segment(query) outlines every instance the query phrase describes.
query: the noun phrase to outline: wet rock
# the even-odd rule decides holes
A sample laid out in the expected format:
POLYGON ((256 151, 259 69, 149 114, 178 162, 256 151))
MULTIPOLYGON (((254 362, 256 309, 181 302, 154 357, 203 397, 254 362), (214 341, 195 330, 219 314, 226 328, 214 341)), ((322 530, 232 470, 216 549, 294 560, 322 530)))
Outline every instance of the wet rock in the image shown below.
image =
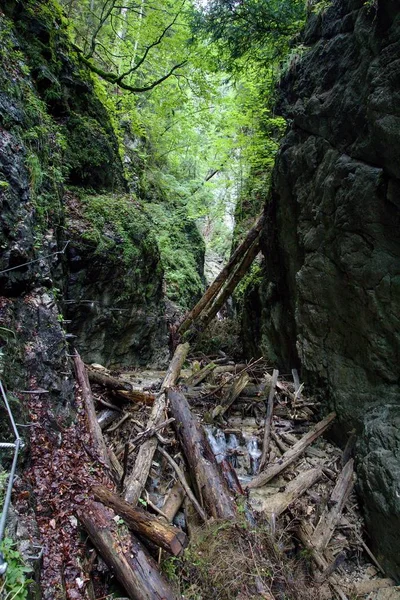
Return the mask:
POLYGON ((366 520, 370 535, 380 539, 379 550, 379 559, 384 560, 389 556, 393 562, 392 573, 395 577, 400 571, 400 557, 397 551, 398 545, 398 534, 400 507, 400 463, 399 459, 400 437, 400 404, 391 404, 385 402, 383 406, 368 411, 365 416, 363 426, 363 431, 358 444, 358 454, 360 481, 360 495, 364 504, 366 520))
POLYGON ((340 424, 335 433, 344 439, 354 426, 359 436, 359 471, 366 512, 375 547, 391 573, 399 572, 395 538, 400 535, 400 506, 395 495, 394 479, 400 459, 400 446, 392 422, 398 420, 400 339, 400 213, 399 209, 400 153, 399 101, 400 65, 400 25, 397 8, 388 0, 368 6, 360 0, 340 0, 320 14, 311 17, 303 42, 308 48, 303 57, 290 66, 281 84, 279 108, 292 124, 281 145, 274 170, 272 190, 267 205, 267 223, 262 240, 265 261, 263 282, 257 293, 252 292, 258 307, 259 339, 262 353, 290 368, 301 362, 303 378, 338 412, 340 424))

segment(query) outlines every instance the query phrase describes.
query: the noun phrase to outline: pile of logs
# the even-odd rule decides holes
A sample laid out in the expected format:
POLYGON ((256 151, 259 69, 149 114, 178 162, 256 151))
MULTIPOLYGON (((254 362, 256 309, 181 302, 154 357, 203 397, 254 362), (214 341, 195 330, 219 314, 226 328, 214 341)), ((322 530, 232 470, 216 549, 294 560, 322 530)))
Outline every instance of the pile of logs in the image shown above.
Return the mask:
MULTIPOLYGON (((162 573, 154 557, 156 548, 179 557, 189 542, 187 533, 171 524, 183 501, 190 502, 200 523, 213 519, 233 520, 237 517, 238 498, 249 503, 249 510, 261 511, 273 526, 281 515, 288 514, 290 521, 298 523, 293 534, 308 550, 315 564, 313 584, 325 589, 325 597, 346 598, 374 585, 393 585, 393 581, 378 579, 360 583, 357 589, 344 585, 339 574, 344 549, 330 546, 335 532, 343 523, 343 513, 354 486, 353 459, 350 452, 343 452, 341 468, 336 470, 322 458, 320 463, 308 464, 306 457, 325 454, 311 446, 329 427, 335 418, 334 412, 315 423, 318 408, 314 402, 303 397, 297 374, 293 373, 294 385, 283 381, 275 369, 271 375, 262 361, 242 365, 218 364, 217 360, 206 361, 203 367, 188 373, 181 370, 190 349, 188 343, 178 345, 168 370, 151 385, 138 387, 138 381, 146 380, 146 374, 125 374, 115 377, 103 370, 85 366, 76 352, 74 359, 77 377, 85 403, 88 425, 98 460, 110 473, 107 485, 94 486, 87 504, 77 515, 92 543, 132 599, 175 599, 181 596, 162 573), (239 477, 228 455, 217 457, 203 422, 220 429, 223 435, 235 431, 240 435, 240 419, 233 414, 233 409, 254 410, 258 418, 253 418, 256 435, 261 442, 260 458, 250 477, 239 477), (161 509, 151 501, 146 485, 158 455, 163 458, 176 478, 161 509), (301 520, 296 513, 296 504, 310 492, 319 497, 324 493, 318 518, 312 518, 313 509, 303 511, 301 520), (97 415, 93 395, 89 381, 99 389, 108 389, 110 400, 100 396, 103 412, 97 415), (122 429, 129 433, 114 452, 104 440, 122 429), (185 465, 179 464, 166 447, 178 442, 185 465), (139 404, 147 414, 147 423, 140 428, 133 411, 139 404), (116 521, 116 514, 130 530, 123 537, 116 521), (195 414, 193 407, 202 407, 204 421, 195 414), (135 434, 132 423, 140 429, 135 434), (261 498, 261 490, 269 493, 261 498), (139 504, 145 500, 146 510, 139 504), (323 491, 314 491, 319 484, 323 491), (297 426, 289 429, 288 422, 297 426)), ((377 571, 382 569, 360 536, 358 542, 377 566, 377 571)), ((347 520, 352 510, 347 506, 347 520)))

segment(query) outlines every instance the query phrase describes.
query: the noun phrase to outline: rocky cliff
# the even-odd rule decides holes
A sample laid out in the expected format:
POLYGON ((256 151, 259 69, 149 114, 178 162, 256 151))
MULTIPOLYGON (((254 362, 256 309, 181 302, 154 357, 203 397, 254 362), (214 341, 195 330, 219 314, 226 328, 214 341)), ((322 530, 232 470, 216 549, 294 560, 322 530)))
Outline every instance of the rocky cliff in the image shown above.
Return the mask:
POLYGON ((303 377, 338 413, 339 425, 336 433, 344 439, 354 427, 358 435, 357 457, 360 493, 363 500, 370 532, 380 559, 384 561, 392 575, 400 572, 399 544, 400 528, 400 397, 399 386, 400 320, 400 14, 397 3, 390 1, 336 0, 323 13, 311 15, 302 40, 303 56, 295 54, 280 87, 279 111, 289 120, 290 126, 276 161, 271 192, 266 208, 268 220, 263 236, 265 271, 261 292, 253 289, 247 300, 247 324, 254 329, 254 310, 258 312, 260 334, 256 334, 264 352, 288 368, 301 363, 303 377))
MULTIPOLYGON (((17 364, 12 349, 18 350, 20 371, 26 375, 22 341, 35 348, 39 342, 48 355, 42 370, 47 379, 51 370, 68 372, 67 368, 60 369, 58 354, 65 354, 67 339, 72 339, 86 360, 123 365, 164 360, 167 353, 167 335, 163 288, 163 270, 150 216, 143 209, 134 194, 128 195, 120 147, 111 118, 102 100, 102 91, 87 69, 81 65, 69 39, 67 24, 57 3, 9 1, 5 5, 6 13, 1 15, 0 174, 1 219, 0 224, 1 259, 0 264, 0 284, 3 307, 1 336, 3 351, 4 375, 12 386, 17 364), (49 323, 38 314, 36 322, 26 313, 31 298, 34 306, 51 306, 49 323), (46 339, 51 333, 55 336, 46 350, 46 339)), ((64 377, 55 374, 54 386, 61 389, 64 377)), ((38 381, 38 385, 46 386, 46 381, 38 381)))

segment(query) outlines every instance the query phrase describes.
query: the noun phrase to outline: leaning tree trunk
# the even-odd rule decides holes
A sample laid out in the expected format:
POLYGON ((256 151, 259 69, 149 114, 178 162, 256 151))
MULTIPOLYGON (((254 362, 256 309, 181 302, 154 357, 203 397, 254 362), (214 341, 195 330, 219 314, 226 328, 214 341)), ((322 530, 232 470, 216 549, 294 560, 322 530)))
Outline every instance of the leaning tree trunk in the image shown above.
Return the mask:
POLYGON ((264 223, 264 216, 262 215, 235 251, 227 264, 208 288, 203 296, 196 305, 189 313, 180 325, 177 332, 182 335, 190 328, 192 324, 197 318, 207 305, 211 303, 237 265, 241 260, 253 243, 258 238, 264 223))
POLYGON ((224 287, 219 296, 215 298, 207 311, 200 319, 200 330, 205 329, 221 309, 232 294, 244 276, 255 259, 260 250, 260 243, 258 238, 257 238, 244 256, 242 261, 224 287))

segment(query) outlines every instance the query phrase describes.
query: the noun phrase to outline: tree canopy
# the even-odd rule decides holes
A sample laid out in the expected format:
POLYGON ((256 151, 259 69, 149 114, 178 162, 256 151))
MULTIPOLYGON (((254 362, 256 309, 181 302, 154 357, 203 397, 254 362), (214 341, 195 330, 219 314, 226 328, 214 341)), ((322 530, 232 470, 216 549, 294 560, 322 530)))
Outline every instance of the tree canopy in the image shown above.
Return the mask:
POLYGON ((244 58, 259 62, 270 61, 282 56, 286 49, 287 42, 298 32, 304 21, 305 15, 305 0, 212 0, 206 3, 198 5, 193 12, 193 29, 195 33, 217 45, 221 53, 221 58, 225 60, 224 65, 231 69, 237 66, 237 61, 244 58))
POLYGON ((180 286, 180 274, 174 270, 174 248, 187 223, 196 222, 202 229, 210 245, 227 255, 230 245, 230 233, 235 205, 240 194, 254 195, 257 185, 248 183, 253 173, 265 184, 271 171, 279 139, 285 126, 284 121, 273 113, 273 93, 282 57, 288 52, 289 41, 300 28, 304 15, 304 0, 212 0, 208 2, 190 0, 61 0, 70 23, 75 46, 80 60, 90 68, 94 75, 98 92, 112 113, 131 190, 149 204, 151 213, 164 233, 161 240, 166 263, 176 288, 180 286))

